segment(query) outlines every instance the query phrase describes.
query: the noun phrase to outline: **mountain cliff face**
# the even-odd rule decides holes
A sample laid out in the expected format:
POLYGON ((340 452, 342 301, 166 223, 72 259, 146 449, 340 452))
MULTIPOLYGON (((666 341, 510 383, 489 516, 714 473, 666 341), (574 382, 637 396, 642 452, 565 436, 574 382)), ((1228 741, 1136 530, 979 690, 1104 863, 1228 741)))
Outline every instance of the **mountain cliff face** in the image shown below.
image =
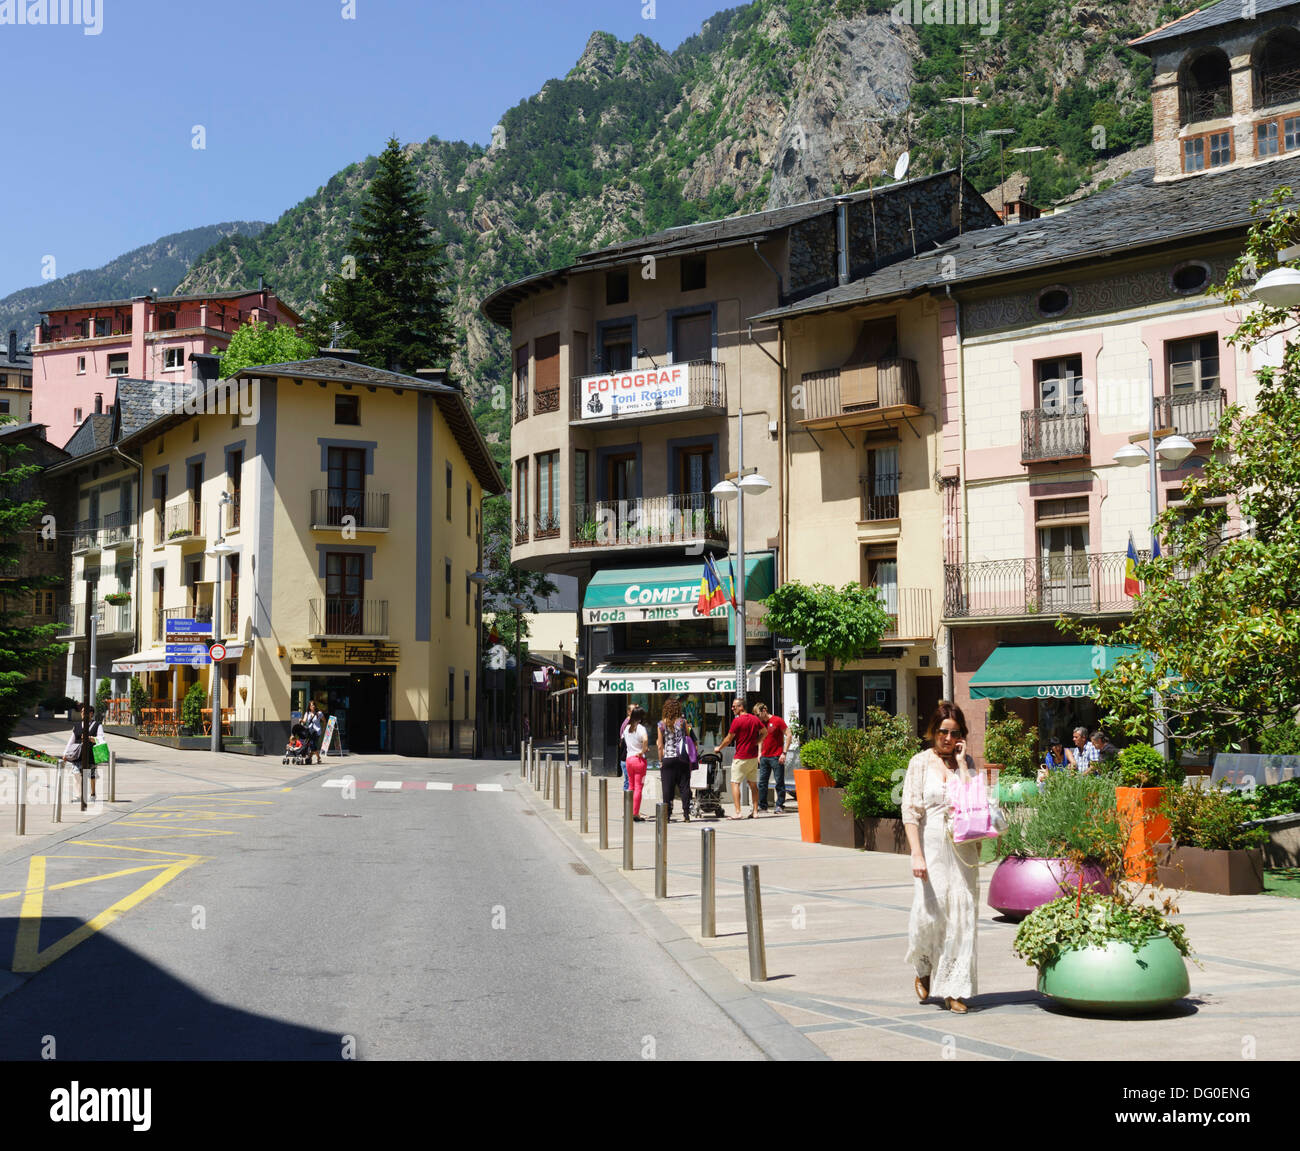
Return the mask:
MULTIPOLYGON (((907 24, 891 20, 889 0, 758 0, 711 17, 697 34, 670 54, 643 35, 626 42, 596 31, 571 71, 505 113, 488 147, 432 139, 407 148, 430 200, 430 219, 449 249, 453 311, 462 338, 455 368, 479 402, 476 414, 505 459, 507 415, 486 402, 492 385, 509 380, 508 340, 476 311, 481 298, 504 283, 569 261, 579 252, 665 227, 821 197, 888 180, 899 153, 911 149, 913 176, 959 165, 981 190, 999 183, 1003 168, 991 128, 1012 128, 1005 146, 1042 146, 1043 151, 1006 160, 1027 160, 1032 197, 1045 204, 1088 182, 1092 170, 1150 139, 1149 65, 1124 42, 1196 5, 1148 0, 1003 0, 996 36, 969 25, 907 24), (964 140, 960 105, 944 101, 966 95, 964 140)), ((262 274, 294 307, 307 307, 345 255, 350 225, 374 165, 374 157, 345 169, 256 237, 229 236, 194 264, 179 286, 185 291, 246 285, 262 274)))

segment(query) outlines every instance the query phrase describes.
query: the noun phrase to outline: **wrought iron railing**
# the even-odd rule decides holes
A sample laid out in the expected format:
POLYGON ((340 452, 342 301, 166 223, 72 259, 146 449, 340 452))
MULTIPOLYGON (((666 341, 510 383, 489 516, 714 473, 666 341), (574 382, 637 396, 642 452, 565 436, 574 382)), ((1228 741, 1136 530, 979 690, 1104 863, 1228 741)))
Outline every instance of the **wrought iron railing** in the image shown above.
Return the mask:
MULTIPOLYGON (((213 616, 211 604, 184 607, 155 609, 155 643, 166 643, 166 619, 191 619, 203 623, 212 623, 213 616)), ((173 642, 191 642, 179 634, 173 638, 173 642)))
POLYGON ((515 520, 515 524, 514 541, 516 545, 528 543, 530 538, 529 521, 526 517, 515 520))
POLYGON ((231 531, 239 529, 241 521, 242 493, 239 489, 231 493, 232 502, 226 505, 226 530, 231 531))
MULTIPOLYGON (((99 599, 95 605, 96 633, 100 636, 119 635, 133 633, 134 622, 130 603, 122 604, 111 604, 99 599)), ((86 626, 86 603, 64 605, 59 609, 58 620, 61 626, 60 634, 78 637, 84 635, 86 626)))
POLYGON ((534 538, 538 540, 558 538, 560 534, 560 517, 558 511, 537 512, 534 521, 534 538))
MULTIPOLYGON (((723 363, 699 359, 682 365, 687 369, 687 391, 685 403, 679 409, 712 408, 725 410, 727 403, 725 367, 723 363)), ((590 397, 586 394, 582 385, 583 379, 591 379, 590 375, 586 377, 575 376, 571 378, 570 418, 576 420, 585 416, 589 419, 607 418, 614 419, 646 414, 646 412, 625 412, 621 417, 605 397, 600 397, 599 414, 591 410, 584 412, 583 406, 590 403, 590 397)), ((608 376, 636 376, 636 370, 612 372, 608 376)), ((655 410, 663 410, 661 406, 655 410)))
MULTIPOLYGON (((1023 616, 1048 616, 1063 613, 1114 613, 1131 611, 1135 600, 1124 592, 1127 552, 1075 554, 945 565, 944 618, 1023 616)), ((1138 552, 1139 561, 1149 559, 1149 552, 1138 552)))
POLYGON ((726 508, 723 501, 706 493, 691 493, 657 497, 573 504, 570 538, 572 548, 659 546, 701 541, 725 544, 728 538, 726 508))
POLYGON ((1183 89, 1181 93, 1181 102, 1182 119, 1184 124, 1226 117, 1232 115, 1232 99, 1230 85, 1197 90, 1183 89))
POLYGON ((1021 461, 1027 462, 1085 456, 1089 454, 1089 431, 1086 407, 1080 405, 1077 409, 1066 413, 1040 408, 1021 411, 1021 461))
POLYGON ((311 494, 311 524, 315 527, 355 527, 359 529, 376 529, 389 527, 389 492, 339 490, 335 489, 314 489, 311 494))
POLYGON ((105 547, 132 541, 135 535, 135 521, 133 516, 126 512, 118 511, 104 516, 102 522, 102 542, 105 547))
POLYGON ((535 392, 534 399, 534 414, 541 414, 559 411, 559 397, 560 393, 558 383, 556 387, 535 392))
POLYGON ((1300 100, 1300 69, 1281 69, 1256 74, 1255 97, 1257 107, 1300 100))
POLYGON ((98 533, 99 527, 99 520, 88 519, 74 523, 73 553, 96 549, 99 545, 98 533))
POLYGON ((517 393, 515 397, 515 422, 519 422, 528 416, 528 395, 525 393, 519 394, 517 393))
POLYGON ((892 472, 861 476, 863 521, 871 521, 897 519, 899 515, 899 486, 902 473, 892 472))
POLYGON ((934 638, 934 624, 930 589, 923 588, 877 587, 891 622, 881 637, 882 640, 923 639, 934 638))
POLYGON ((362 636, 387 638, 388 634, 388 600, 368 600, 346 597, 327 597, 310 600, 310 634, 315 637, 332 636, 362 636))
POLYGON ((1172 428, 1179 434, 1193 440, 1211 439, 1216 437, 1224 409, 1225 394, 1221 387, 1201 390, 1182 392, 1155 397, 1155 423, 1157 428, 1172 428))
POLYGON ((201 516, 200 505, 191 498, 187 496, 184 500, 166 506, 164 521, 164 539, 168 541, 201 535, 201 516))
POLYGON ((917 361, 898 358, 876 362, 877 399, 872 402, 843 402, 841 390, 841 368, 803 374, 801 380, 801 390, 797 398, 795 417, 801 420, 812 420, 905 405, 920 407, 920 385, 917 361), (802 403, 802 412, 797 406, 802 403))

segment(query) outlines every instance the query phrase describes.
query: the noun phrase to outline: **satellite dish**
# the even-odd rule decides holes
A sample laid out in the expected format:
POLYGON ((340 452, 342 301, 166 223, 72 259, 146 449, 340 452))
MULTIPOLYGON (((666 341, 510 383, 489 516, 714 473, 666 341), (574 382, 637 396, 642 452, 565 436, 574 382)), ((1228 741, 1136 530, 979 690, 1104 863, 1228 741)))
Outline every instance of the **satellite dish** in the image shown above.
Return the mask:
POLYGON ((894 168, 893 174, 895 181, 901 181, 905 176, 909 168, 910 162, 910 152, 904 151, 898 160, 894 168))

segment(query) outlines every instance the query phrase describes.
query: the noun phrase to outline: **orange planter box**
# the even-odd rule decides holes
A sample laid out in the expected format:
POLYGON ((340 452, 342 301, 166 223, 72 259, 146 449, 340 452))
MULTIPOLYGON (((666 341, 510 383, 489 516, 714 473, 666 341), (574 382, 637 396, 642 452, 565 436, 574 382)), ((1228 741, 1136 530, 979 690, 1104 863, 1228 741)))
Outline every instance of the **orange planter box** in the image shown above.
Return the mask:
POLYGON ((794 769, 797 802, 802 842, 820 843, 820 788, 835 786, 829 773, 819 769, 801 769, 794 769))
POLYGON ((1116 791, 1117 809, 1129 833, 1125 853, 1125 878, 1143 882, 1153 882, 1157 876, 1156 844, 1170 842, 1168 819, 1158 812, 1166 789, 1158 787, 1150 788, 1117 787, 1116 791))

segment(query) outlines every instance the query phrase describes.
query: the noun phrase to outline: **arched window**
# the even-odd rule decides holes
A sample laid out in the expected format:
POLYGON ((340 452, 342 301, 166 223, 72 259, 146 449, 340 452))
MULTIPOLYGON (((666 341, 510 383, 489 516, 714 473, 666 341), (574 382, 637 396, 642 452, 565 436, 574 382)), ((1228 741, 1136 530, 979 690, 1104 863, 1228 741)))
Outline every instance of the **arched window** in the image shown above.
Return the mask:
POLYGON ((1184 125, 1232 115, 1232 102, 1229 58, 1221 48, 1210 48, 1189 56, 1179 69, 1180 123, 1184 125))
POLYGON ((1290 27, 1274 29, 1259 41, 1252 52, 1253 103, 1258 108, 1300 100, 1300 31, 1290 27))

